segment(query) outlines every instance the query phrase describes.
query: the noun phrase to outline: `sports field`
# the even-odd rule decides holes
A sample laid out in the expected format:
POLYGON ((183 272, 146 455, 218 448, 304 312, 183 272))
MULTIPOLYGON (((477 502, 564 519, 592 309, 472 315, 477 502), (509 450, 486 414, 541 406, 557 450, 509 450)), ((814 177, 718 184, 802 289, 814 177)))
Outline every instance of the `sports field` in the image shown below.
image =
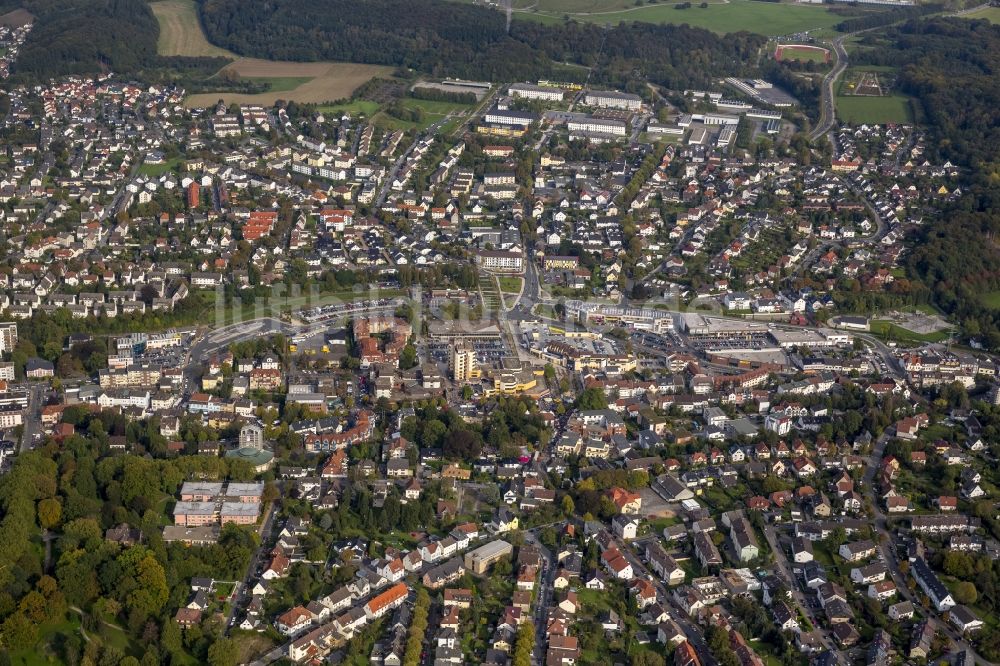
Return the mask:
POLYGON ((792 61, 796 60, 800 61, 824 63, 829 62, 831 55, 828 49, 821 47, 809 45, 794 45, 787 44, 779 45, 775 50, 775 59, 781 61, 792 61))
POLYGON ((809 5, 786 2, 757 2, 749 0, 710 1, 707 7, 701 9, 700 2, 692 2, 689 9, 677 9, 678 2, 671 1, 638 6, 626 0, 517 0, 514 17, 523 20, 535 20, 549 23, 562 21, 567 16, 575 20, 615 25, 621 21, 642 21, 656 23, 687 24, 721 33, 735 32, 744 30, 770 36, 786 35, 833 26, 844 19, 833 14, 823 5, 809 5))
POLYGON ((192 95, 184 102, 188 107, 203 107, 212 105, 221 98, 228 103, 271 105, 278 99, 292 100, 300 102, 315 103, 327 102, 350 97, 354 90, 372 78, 378 76, 390 76, 394 69, 390 67, 349 63, 327 62, 300 63, 243 58, 223 68, 222 72, 230 72, 251 80, 261 79, 280 84, 266 93, 246 94, 217 92, 192 95))
POLYGON ((204 36, 193 0, 159 0, 149 4, 160 25, 160 33, 158 43, 158 53, 167 56, 214 56, 236 58, 233 53, 211 44, 204 36))

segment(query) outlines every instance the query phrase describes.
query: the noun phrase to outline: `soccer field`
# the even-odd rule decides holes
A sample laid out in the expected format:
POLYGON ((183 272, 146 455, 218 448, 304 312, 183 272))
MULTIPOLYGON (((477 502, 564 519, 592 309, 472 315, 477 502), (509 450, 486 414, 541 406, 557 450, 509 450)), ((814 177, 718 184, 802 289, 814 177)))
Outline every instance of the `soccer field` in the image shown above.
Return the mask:
POLYGON ((908 97, 898 95, 890 95, 881 97, 843 96, 836 97, 837 115, 842 121, 853 124, 871 124, 904 123, 913 120, 908 97))

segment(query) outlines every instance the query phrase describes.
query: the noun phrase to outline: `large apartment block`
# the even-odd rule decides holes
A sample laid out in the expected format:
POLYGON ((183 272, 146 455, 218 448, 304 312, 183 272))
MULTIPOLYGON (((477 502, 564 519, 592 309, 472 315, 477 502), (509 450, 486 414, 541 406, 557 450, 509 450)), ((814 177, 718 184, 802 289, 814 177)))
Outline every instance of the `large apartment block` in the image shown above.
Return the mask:
POLYGON ((591 106, 605 108, 627 110, 637 110, 640 108, 642 101, 638 95, 608 91, 586 91, 584 101, 586 105, 591 106))
POLYGON ((173 513, 175 526, 191 527, 232 523, 246 525, 255 523, 260 513, 260 506, 264 485, 259 482, 244 483, 234 482, 185 482, 180 491, 180 499, 175 506, 173 513))

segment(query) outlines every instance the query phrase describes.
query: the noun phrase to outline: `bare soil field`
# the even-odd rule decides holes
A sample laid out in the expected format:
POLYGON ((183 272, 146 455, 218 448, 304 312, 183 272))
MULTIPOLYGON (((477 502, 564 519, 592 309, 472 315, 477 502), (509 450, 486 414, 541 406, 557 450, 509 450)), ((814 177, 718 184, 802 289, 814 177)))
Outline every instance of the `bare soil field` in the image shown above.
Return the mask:
POLYGON ((311 79, 290 90, 274 91, 257 94, 217 93, 203 93, 190 96, 184 103, 189 107, 206 107, 214 104, 221 98, 228 103, 270 105, 279 99, 310 103, 321 103, 350 97, 354 90, 376 76, 390 76, 394 68, 383 66, 334 62, 288 62, 243 58, 223 68, 220 73, 232 72, 244 78, 266 78, 307 77, 311 79))
POLYGON ((237 58, 231 52, 211 44, 203 33, 194 2, 190 0, 159 0, 149 4, 160 25, 160 33, 157 48, 160 55, 169 56, 187 56, 191 57, 210 56, 237 58))
POLYGON ((29 12, 23 8, 19 8, 0 16, 0 25, 4 25, 14 27, 19 27, 33 22, 34 16, 29 12))

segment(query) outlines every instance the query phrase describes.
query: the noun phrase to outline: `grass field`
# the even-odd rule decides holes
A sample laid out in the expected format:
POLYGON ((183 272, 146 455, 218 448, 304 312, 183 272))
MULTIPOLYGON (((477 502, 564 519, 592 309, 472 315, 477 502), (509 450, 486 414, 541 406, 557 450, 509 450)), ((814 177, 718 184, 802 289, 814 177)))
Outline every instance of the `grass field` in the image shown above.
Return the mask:
POLYGON ((199 21, 194 0, 159 0, 149 3, 160 25, 160 33, 158 43, 158 51, 161 55, 174 56, 215 56, 236 58, 235 55, 226 50, 211 44, 204 35, 199 21))
POLYGON ((837 117, 845 122, 855 124, 877 124, 909 122, 912 118, 909 101, 907 97, 899 95, 891 95, 882 97, 836 96, 837 117))
POLYGON ((898 341, 925 342, 933 343, 940 342, 948 339, 950 335, 950 331, 944 330, 926 334, 919 334, 900 327, 884 320, 873 320, 871 323, 871 333, 884 339, 898 341))
POLYGON ((260 83, 267 83, 270 87, 268 92, 284 92, 293 90, 313 79, 309 77, 302 77, 288 76, 286 77, 262 77, 252 78, 248 80, 260 83))
POLYGON ((994 24, 1000 24, 1000 7, 985 7, 972 12, 960 15, 961 18, 976 19, 984 19, 994 24))
MULTIPOLYGON (((402 120, 383 112, 377 113, 369 112, 376 124, 389 129, 399 129, 403 130, 416 129, 422 130, 452 114, 452 118, 441 127, 440 134, 447 134, 455 129, 472 108, 472 105, 442 101, 422 100, 408 97, 400 100, 400 105, 408 109, 422 109, 424 113, 423 121, 417 122, 402 120)), ((361 101, 360 104, 374 104, 374 102, 361 101)))
POLYGON ((380 106, 376 101, 357 99, 343 104, 333 105, 322 105, 317 107, 317 110, 325 114, 336 114, 338 115, 346 113, 352 116, 363 115, 370 116, 374 114, 379 110, 380 106))
POLYGON ((522 283, 522 278, 507 276, 500 276, 498 280, 500 290, 505 293, 517 294, 521 291, 522 283))
POLYGON ((981 294, 979 297, 980 302, 986 307, 996 309, 1000 309, 1000 291, 991 291, 981 294))
POLYGON ((158 177, 170 171, 175 171, 179 170, 182 162, 180 158, 169 160, 161 164, 142 164, 139 168, 139 173, 145 176, 158 177))
MULTIPOLYGON (((699 8, 700 2, 694 2, 690 9, 677 9, 674 2, 637 6, 626 0, 539 0, 529 4, 535 8, 514 12, 517 19, 542 21, 547 23, 560 22, 567 16, 579 21, 586 21, 612 25, 624 21, 640 21, 656 23, 687 24, 721 33, 735 32, 745 30, 769 36, 783 35, 829 27, 841 22, 843 18, 829 12, 823 5, 803 5, 788 3, 755 2, 751 0, 731 0, 727 3, 711 2, 707 8, 699 8)), ((523 8, 528 0, 519 0, 523 8)))
POLYGON ((349 63, 329 62, 314 62, 308 63, 272 61, 257 59, 243 58, 223 68, 223 72, 231 72, 248 79, 264 79, 281 83, 282 87, 258 94, 220 93, 204 93, 190 96, 185 103, 188 107, 203 107, 212 105, 220 98, 229 103, 272 105, 278 98, 310 103, 320 103, 350 97, 354 90, 375 76, 391 76, 392 67, 349 63))

